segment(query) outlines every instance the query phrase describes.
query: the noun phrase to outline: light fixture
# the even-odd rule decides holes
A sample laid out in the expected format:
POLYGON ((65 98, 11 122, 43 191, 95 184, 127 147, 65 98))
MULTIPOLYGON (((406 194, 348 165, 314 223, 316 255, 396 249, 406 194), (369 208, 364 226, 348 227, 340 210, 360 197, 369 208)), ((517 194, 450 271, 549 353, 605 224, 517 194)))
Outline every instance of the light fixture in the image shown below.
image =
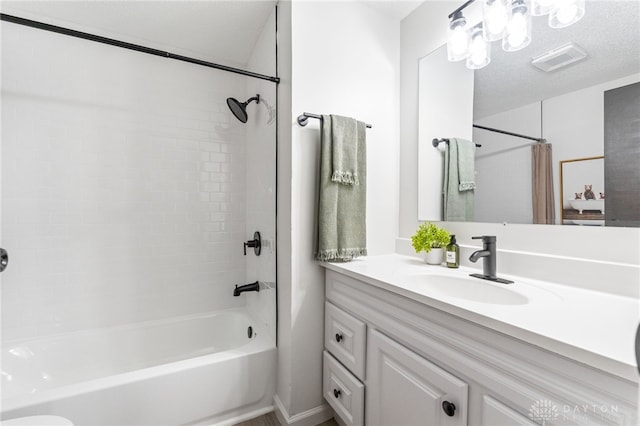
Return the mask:
POLYGON ((456 11, 450 15, 451 21, 448 28, 447 51, 449 61, 458 61, 463 60, 467 57, 469 40, 466 25, 466 20, 460 11, 456 11))
POLYGON ((564 28, 578 21, 584 16, 585 10, 585 0, 557 0, 549 14, 549 18, 548 22, 550 27, 555 28, 564 28))
POLYGON ((482 24, 479 24, 471 29, 471 32, 469 46, 469 53, 466 60, 466 66, 470 69, 478 69, 482 68, 490 63, 490 43, 484 40, 482 24))
POLYGON ((483 36, 486 41, 495 41, 501 39, 504 35, 510 18, 509 13, 510 9, 508 4, 508 0, 483 0, 483 36))
POLYGON ((531 14, 534 16, 542 16, 547 14, 551 11, 557 0, 531 0, 531 14))
POLYGON ((529 45, 531 41, 531 16, 527 6, 523 0, 513 0, 511 8, 511 18, 507 26, 507 29, 504 37, 502 40, 502 48, 507 52, 519 50, 529 45))
POLYGON ((466 58, 466 67, 473 69, 479 69, 490 63, 490 42, 501 39, 502 49, 509 52, 523 49, 531 43, 532 24, 532 16, 541 16, 549 13, 548 23, 551 28, 562 28, 570 25, 581 19, 585 13, 585 0, 482 0, 482 21, 468 30, 467 20, 463 15, 462 11, 477 0, 468 0, 448 16, 450 20, 447 35, 447 49, 449 61, 460 61, 466 58), (482 39, 477 39, 480 34, 482 39))

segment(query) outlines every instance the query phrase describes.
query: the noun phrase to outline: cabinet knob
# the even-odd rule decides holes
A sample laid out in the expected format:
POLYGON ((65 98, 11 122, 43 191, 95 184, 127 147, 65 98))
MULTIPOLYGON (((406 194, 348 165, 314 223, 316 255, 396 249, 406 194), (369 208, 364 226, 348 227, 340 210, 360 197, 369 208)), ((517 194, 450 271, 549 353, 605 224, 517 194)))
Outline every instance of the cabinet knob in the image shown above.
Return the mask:
POLYGON ((343 340, 343 335, 339 333, 336 333, 335 338, 337 342, 341 342, 342 338, 343 340))
POLYGON ((446 415, 450 417, 454 416, 456 408, 454 404, 448 401, 443 401, 442 404, 442 408, 446 415))
POLYGON ((339 398, 341 394, 341 391, 337 389, 334 389, 333 392, 335 398, 339 398))
POLYGON ((8 253, 5 249, 1 248, 0 249, 0 272, 4 271, 6 268, 8 264, 9 260, 8 253))

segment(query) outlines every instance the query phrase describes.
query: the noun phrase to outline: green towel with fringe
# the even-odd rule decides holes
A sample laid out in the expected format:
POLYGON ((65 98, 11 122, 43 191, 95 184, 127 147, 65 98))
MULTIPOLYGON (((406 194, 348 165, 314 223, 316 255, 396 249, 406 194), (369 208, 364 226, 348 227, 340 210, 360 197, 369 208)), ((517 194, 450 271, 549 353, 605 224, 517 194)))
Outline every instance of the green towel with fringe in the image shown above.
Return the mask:
POLYGON ((349 261, 356 257, 367 254, 366 244, 366 123, 346 117, 323 115, 322 120, 319 190, 317 244, 315 259, 320 261, 341 262, 349 261), (334 176, 340 177, 334 181, 334 176))
POLYGON ((474 160, 475 150, 475 146, 470 140, 450 138, 447 150, 445 150, 444 162, 443 191, 443 220, 448 221, 459 222, 472 221, 474 216, 474 193, 475 183, 474 179, 475 171, 474 160))
POLYGON ((333 169, 331 179, 332 181, 348 185, 359 185, 358 168, 358 153, 359 143, 357 142, 358 132, 358 123, 355 119, 335 115, 331 115, 331 134, 332 138, 331 145, 333 169))

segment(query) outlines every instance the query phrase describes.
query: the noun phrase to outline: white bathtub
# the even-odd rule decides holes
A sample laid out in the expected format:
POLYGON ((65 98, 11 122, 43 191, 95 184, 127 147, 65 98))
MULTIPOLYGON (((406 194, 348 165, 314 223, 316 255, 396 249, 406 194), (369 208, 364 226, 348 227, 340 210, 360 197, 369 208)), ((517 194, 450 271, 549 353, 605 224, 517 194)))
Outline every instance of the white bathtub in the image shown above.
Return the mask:
POLYGON ((67 334, 35 340, 4 342, 2 349, 2 395, 0 416, 2 420, 23 416, 48 414, 66 417, 76 425, 172 425, 233 423, 271 410, 275 381, 276 351, 271 337, 255 323, 242 308, 213 313, 67 334), (250 339, 247 332, 249 325, 254 331, 250 339))

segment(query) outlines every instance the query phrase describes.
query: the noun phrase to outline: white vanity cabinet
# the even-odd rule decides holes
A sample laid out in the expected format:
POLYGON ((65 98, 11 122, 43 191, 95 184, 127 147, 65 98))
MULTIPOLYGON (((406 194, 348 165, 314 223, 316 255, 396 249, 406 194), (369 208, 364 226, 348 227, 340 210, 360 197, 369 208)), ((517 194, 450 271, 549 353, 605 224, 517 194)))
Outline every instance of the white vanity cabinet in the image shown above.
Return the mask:
POLYGON ((467 396, 468 388, 467 384, 426 359, 384 335, 375 329, 371 329, 368 335, 367 360, 366 411, 367 425, 418 425, 423 424, 463 426, 467 424, 466 419, 467 396))
POLYGON ((324 361, 324 397, 334 409, 341 423, 352 425, 484 425, 488 426, 515 425, 637 425, 637 383, 575 361, 408 297, 402 294, 328 268, 326 272, 325 348, 324 361))

